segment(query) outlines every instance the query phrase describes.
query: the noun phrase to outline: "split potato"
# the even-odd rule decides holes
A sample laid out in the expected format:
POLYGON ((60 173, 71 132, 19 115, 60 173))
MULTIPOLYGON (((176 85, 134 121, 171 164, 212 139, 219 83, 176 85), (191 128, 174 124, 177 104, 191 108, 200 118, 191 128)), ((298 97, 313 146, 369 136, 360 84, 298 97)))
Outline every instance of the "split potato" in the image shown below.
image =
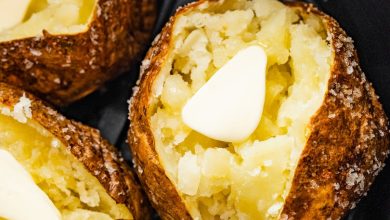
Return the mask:
POLYGON ((320 11, 312 5, 301 3, 283 3, 273 0, 230 0, 210 1, 202 0, 188 5, 177 12, 163 30, 148 53, 141 69, 141 77, 130 101, 130 120, 129 141, 138 175, 151 201, 163 219, 339 219, 365 195, 378 172, 383 168, 385 159, 389 152, 389 137, 388 120, 371 85, 360 68, 353 42, 334 19, 320 11), (253 133, 245 140, 237 143, 217 141, 193 130, 183 122, 181 112, 184 106, 205 83, 239 51, 252 45, 258 45, 264 48, 268 61, 266 75, 265 102, 261 121, 253 133))
POLYGON ((144 51, 148 43, 154 24, 157 12, 157 0, 111 0, 107 1, 99 0, 25 0, 18 2, 11 2, 0 8, 0 14, 23 18, 12 23, 2 24, 3 21, 10 21, 15 19, 3 20, 0 24, 0 80, 15 85, 31 92, 57 105, 66 105, 87 95, 95 90, 105 82, 130 69, 144 51), (25 14, 21 14, 22 6, 28 4, 25 14))
POLYGON ((67 119, 38 99, 14 87, 0 83, 0 150, 1 164, 5 163, 7 158, 14 158, 14 164, 18 164, 32 177, 26 178, 31 180, 30 187, 19 181, 13 181, 12 185, 22 185, 18 189, 14 189, 6 184, 8 179, 18 179, 20 174, 14 166, 8 166, 10 170, 0 169, 0 176, 6 172, 10 173, 9 177, 3 176, 0 185, 0 198, 7 198, 6 195, 14 195, 7 201, 0 199, 0 218, 11 219, 24 219, 11 217, 23 213, 28 214, 30 219, 46 219, 44 210, 38 210, 38 218, 31 215, 24 207, 35 207, 41 205, 40 200, 33 199, 40 193, 54 208, 59 215, 59 219, 69 220, 108 219, 150 219, 150 212, 148 203, 132 172, 116 149, 100 136, 99 131, 67 119), (17 203, 16 207, 12 205, 7 209, 5 204, 12 204, 17 203), (11 209, 17 210, 16 214, 11 209))

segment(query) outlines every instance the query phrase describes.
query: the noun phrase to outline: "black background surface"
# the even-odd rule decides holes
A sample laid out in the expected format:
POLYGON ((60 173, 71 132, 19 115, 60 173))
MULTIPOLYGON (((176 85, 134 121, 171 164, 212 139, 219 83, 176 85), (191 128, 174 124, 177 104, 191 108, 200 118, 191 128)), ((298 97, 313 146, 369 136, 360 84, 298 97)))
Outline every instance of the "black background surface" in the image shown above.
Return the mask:
MULTIPOLYGON (((306 0, 315 4, 321 9, 338 20, 341 25, 354 40, 360 59, 362 68, 373 85, 386 111, 387 115, 390 115, 390 6, 390 0, 306 0)), ((83 122, 99 129, 104 137, 121 149, 126 159, 130 162, 131 155, 125 142, 129 123, 127 119, 128 106, 127 101, 131 94, 131 89, 135 84, 135 82, 138 77, 138 64, 132 71, 107 84, 104 88, 68 107, 61 109, 62 112, 69 117, 83 122)), ((381 220, 390 219, 390 166, 386 166, 377 178, 367 195, 345 219, 352 220, 381 220)), ((186 3, 191 2, 191 0, 160 0, 160 15, 156 25, 155 35, 160 31, 162 27, 177 7, 186 3)))

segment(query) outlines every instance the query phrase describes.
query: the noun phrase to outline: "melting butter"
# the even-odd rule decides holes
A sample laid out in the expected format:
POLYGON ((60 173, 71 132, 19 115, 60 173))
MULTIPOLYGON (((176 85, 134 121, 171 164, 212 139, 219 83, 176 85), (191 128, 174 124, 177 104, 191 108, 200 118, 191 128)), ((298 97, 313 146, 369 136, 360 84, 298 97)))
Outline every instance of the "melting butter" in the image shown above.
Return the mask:
POLYGON ((182 118, 185 124, 194 130, 212 139, 228 142, 239 142, 244 140, 250 136, 259 124, 263 110, 265 98, 265 86, 267 58, 265 53, 261 46, 250 46, 240 51, 210 78, 185 105, 182 111, 182 118))
POLYGON ((61 219, 61 215, 50 199, 48 197, 35 183, 30 175, 16 159, 7 151, 0 149, 0 218, 4 218, 10 220, 57 220, 61 219))
POLYGON ((27 12, 27 10, 30 4, 31 0, 0 0, 0 31, 10 28, 22 22, 27 12))

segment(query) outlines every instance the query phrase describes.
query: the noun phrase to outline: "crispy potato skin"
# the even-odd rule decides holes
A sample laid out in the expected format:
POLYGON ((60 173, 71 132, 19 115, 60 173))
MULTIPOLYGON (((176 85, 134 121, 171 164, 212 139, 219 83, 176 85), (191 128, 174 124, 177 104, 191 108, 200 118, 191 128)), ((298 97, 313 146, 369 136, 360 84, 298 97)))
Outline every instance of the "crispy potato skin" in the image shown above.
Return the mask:
POLYGON ((148 115, 149 109, 149 99, 152 93, 152 86, 155 79, 159 73, 163 64, 166 59, 171 43, 171 37, 173 25, 175 21, 175 17, 195 7, 204 1, 198 1, 178 10, 175 16, 173 16, 153 42, 151 47, 147 54, 140 71, 140 80, 134 90, 134 94, 130 101, 129 113, 130 125, 128 136, 128 140, 133 157, 133 165, 144 188, 152 204, 162 219, 168 219, 175 220, 179 219, 183 220, 192 219, 174 185, 166 175, 163 167, 161 164, 155 147, 154 138, 150 125, 150 119, 148 115))
POLYGON ((32 92, 48 101, 57 105, 66 105, 91 93, 105 82, 130 69, 144 51, 149 40, 157 14, 157 0, 99 0, 94 13, 94 18, 86 32, 73 35, 52 35, 45 30, 42 37, 35 37, 5 42, 0 42, 0 80, 32 92))
POLYGON ((309 126, 311 132, 298 164, 290 191, 282 213, 282 219, 340 219, 349 209, 353 207, 368 190, 378 172, 382 169, 389 150, 389 143, 390 139, 388 125, 388 120, 371 84, 367 80, 362 70, 358 64, 358 57, 353 45, 353 41, 346 34, 335 20, 311 5, 294 4, 291 6, 300 8, 301 13, 313 13, 321 16, 328 32, 329 40, 332 46, 334 55, 334 61, 331 71, 331 76, 328 82, 328 90, 323 103, 320 108, 311 119, 309 126))
POLYGON ((72 120, 67 119, 42 101, 30 94, 26 93, 22 90, 4 83, 0 83, 0 104, 6 106, 12 107, 19 102, 19 98, 24 94, 32 101, 31 107, 32 115, 32 120, 37 122, 62 142, 68 149, 103 186, 111 197, 118 203, 124 204, 129 208, 135 219, 150 219, 150 213, 149 204, 144 195, 142 190, 129 167, 126 164, 117 150, 104 139, 100 135, 99 131, 72 120), (113 170, 109 171, 107 167, 113 170))
MULTIPOLYGON (((358 64, 358 58, 351 39, 346 34, 335 20, 317 9, 313 5, 300 3, 289 3, 289 6, 297 8, 302 13, 314 13, 322 18, 328 33, 328 41, 332 48, 334 59, 328 84, 328 88, 324 101, 319 109, 312 117, 308 127, 310 131, 307 142, 297 166, 291 188, 282 211, 280 219, 340 219, 349 209, 353 207, 368 190, 375 177, 383 167, 383 163, 389 152, 390 133, 388 127, 388 120, 371 85, 366 79, 364 74, 358 64)), ((171 37, 173 25, 176 17, 196 7, 204 1, 200 1, 189 5, 179 10, 165 27, 146 56, 146 61, 141 69, 141 77, 130 104, 130 112, 129 117, 131 121, 128 139, 134 156, 134 162, 143 185, 152 203, 163 219, 191 219, 189 214, 178 192, 173 184, 166 175, 156 151, 148 114, 152 86, 166 59, 172 41, 171 37)))

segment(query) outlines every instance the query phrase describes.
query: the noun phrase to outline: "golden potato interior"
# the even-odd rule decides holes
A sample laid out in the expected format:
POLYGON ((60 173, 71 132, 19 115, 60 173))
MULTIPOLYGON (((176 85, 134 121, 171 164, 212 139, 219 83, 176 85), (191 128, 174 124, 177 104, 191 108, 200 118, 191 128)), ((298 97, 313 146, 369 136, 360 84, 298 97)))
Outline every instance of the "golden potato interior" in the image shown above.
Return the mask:
POLYGON ((16 120, 12 117, 0 114, 0 148, 10 152, 15 158, 31 175, 38 186, 45 192, 62 215, 62 219, 67 220, 118 219, 133 219, 131 214, 127 207, 123 204, 118 204, 113 200, 95 177, 87 171, 83 164, 76 159, 58 139, 37 123, 29 119, 26 123, 22 123, 16 120))
MULTIPOLYGON (((73 34, 83 32, 87 30, 88 26, 92 19, 97 2, 97 0, 63 0, 59 1, 55 0, 31 0, 27 11, 22 22, 10 28, 0 32, 0 42, 30 37, 41 36, 44 29, 51 34, 73 34)), ((14 1, 14 4, 19 4, 19 1, 14 1)), ((0 9, 4 11, 8 9, 0 9)))
POLYGON ((192 217, 196 219, 273 219, 279 216, 290 187, 294 172, 310 130, 307 126, 311 117, 321 105, 327 88, 333 57, 331 49, 326 40, 327 34, 321 20, 314 15, 301 14, 293 9, 275 0, 230 1, 206 2, 177 16, 172 31, 171 48, 163 66, 153 85, 153 97, 149 114, 157 152, 167 175, 176 187, 192 217), (268 59, 266 78, 266 97, 264 110, 261 121, 253 134, 245 141, 238 143, 219 142, 204 136, 192 130, 184 124, 181 118, 181 110, 184 105, 211 76, 239 51, 251 45, 260 45, 265 49, 268 59))

